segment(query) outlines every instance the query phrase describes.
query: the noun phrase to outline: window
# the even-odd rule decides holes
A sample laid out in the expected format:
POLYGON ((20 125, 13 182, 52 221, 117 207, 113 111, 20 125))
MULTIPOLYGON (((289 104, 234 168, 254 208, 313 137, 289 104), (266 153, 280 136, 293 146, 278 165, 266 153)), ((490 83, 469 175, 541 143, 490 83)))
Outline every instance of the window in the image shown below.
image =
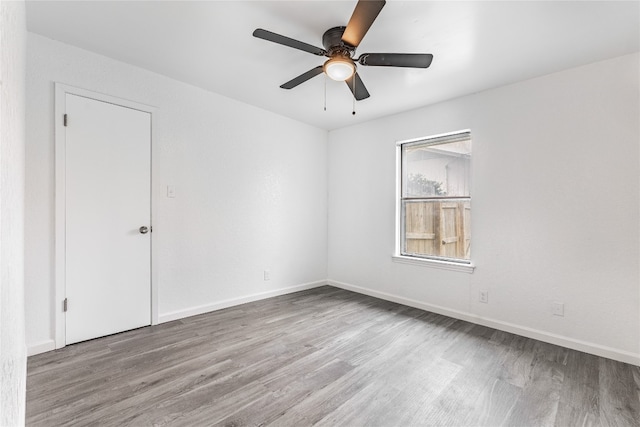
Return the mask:
POLYGON ((471 204, 470 184, 471 142, 470 132, 467 131, 398 143, 400 176, 399 219, 399 256, 446 261, 470 265, 470 245, 471 241, 470 226, 471 204))

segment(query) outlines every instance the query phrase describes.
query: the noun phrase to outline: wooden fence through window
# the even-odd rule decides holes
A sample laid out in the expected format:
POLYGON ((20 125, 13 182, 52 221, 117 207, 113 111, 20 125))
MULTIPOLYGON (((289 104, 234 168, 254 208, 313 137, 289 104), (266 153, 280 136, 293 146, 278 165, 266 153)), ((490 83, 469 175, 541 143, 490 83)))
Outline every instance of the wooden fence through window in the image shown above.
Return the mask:
POLYGON ((470 260, 470 200, 439 200, 437 201, 405 201, 405 254, 411 254, 470 260))

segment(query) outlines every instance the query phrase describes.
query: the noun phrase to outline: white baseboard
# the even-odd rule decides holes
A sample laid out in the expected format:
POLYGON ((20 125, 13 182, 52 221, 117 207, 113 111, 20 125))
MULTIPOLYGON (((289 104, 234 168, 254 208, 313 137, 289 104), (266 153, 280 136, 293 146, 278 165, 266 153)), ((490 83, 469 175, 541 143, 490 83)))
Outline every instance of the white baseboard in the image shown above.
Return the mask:
POLYGON ((342 282, 327 279, 327 284, 336 287, 381 299, 443 315, 496 329, 545 342, 580 351, 634 365, 640 366, 640 354, 634 353, 571 338, 523 326, 479 316, 474 314, 451 309, 445 307, 434 305, 411 299, 342 282))
POLYGON ((229 299, 213 303, 198 306, 162 314, 159 315, 158 323, 163 323, 184 318, 214 311, 243 304, 273 297, 301 291, 327 285, 327 280, 312 282, 284 288, 277 289, 236 298, 229 299))
POLYGON ((56 346, 55 347, 55 342, 52 338, 48 340, 45 340, 37 343, 31 344, 27 347, 27 355, 30 356, 50 351, 55 350, 56 346))

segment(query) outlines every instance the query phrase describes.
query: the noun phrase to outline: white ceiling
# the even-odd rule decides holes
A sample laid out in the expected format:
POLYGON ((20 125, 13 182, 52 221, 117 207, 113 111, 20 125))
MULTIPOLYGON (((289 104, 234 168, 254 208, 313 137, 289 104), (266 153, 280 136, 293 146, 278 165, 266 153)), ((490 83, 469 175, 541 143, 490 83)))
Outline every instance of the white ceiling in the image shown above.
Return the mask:
POLYGON ((356 115, 352 116, 352 96, 344 83, 327 81, 327 111, 323 111, 325 79, 323 74, 291 90, 280 89, 279 85, 322 63, 324 58, 252 37, 253 29, 262 28, 321 47, 321 36, 328 28, 346 24, 357 1, 304 1, 27 1, 27 26, 30 31, 162 74, 170 77, 326 129, 334 129, 526 79, 640 50, 640 2, 636 1, 548 1, 528 2, 388 1, 356 52, 408 52, 433 53, 434 59, 430 69, 414 69, 359 66, 359 72, 372 97, 356 103, 356 115))

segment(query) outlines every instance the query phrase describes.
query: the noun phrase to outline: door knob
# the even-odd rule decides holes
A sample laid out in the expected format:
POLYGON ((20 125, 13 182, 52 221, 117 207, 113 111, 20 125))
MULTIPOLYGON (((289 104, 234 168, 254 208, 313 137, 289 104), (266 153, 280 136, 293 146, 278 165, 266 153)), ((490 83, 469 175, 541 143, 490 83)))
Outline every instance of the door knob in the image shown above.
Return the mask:
POLYGON ((149 230, 148 227, 144 226, 142 226, 139 228, 139 232, 142 234, 144 234, 148 233, 149 230))

